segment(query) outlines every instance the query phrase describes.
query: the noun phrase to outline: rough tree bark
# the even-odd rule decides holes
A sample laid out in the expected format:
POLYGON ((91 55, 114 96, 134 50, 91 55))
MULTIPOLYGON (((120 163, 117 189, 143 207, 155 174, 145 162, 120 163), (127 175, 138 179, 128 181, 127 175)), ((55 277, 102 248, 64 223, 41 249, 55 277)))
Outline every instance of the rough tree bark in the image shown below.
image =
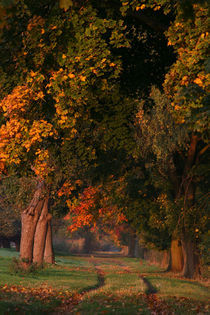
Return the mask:
MULTIPOLYGON (((192 173, 192 169, 198 162, 201 155, 207 150, 207 146, 203 148, 200 152, 197 152, 197 145, 199 141, 198 135, 192 134, 186 160, 184 162, 184 168, 182 176, 178 176, 175 166, 171 163, 169 171, 170 173, 171 180, 174 186, 174 191, 176 196, 175 200, 179 200, 182 196, 184 199, 184 211, 188 211, 195 203, 195 198, 196 186, 192 173), (181 178, 181 181, 178 179, 181 178)), ((171 270, 177 271, 181 271, 183 276, 187 278, 192 278, 200 276, 199 253, 192 238, 189 234, 189 225, 187 228, 184 221, 183 231, 181 236, 182 254, 181 253, 181 248, 178 248, 173 241, 171 252, 171 262, 169 268, 171 270), (182 264, 182 270, 179 268, 182 264), (176 260, 173 262, 174 258, 176 260), (183 256, 181 259, 181 255, 183 256)))
POLYGON ((20 255, 21 260, 22 260, 25 265, 25 267, 32 262, 33 252, 34 237, 36 228, 40 213, 42 209, 43 205, 42 195, 44 187, 44 183, 43 182, 39 182, 38 184, 32 200, 29 205, 29 207, 24 210, 21 216, 21 223, 22 227, 21 232, 20 255))
POLYGON ((184 260, 184 264, 183 268, 182 275, 187 278, 195 278, 199 277, 201 273, 200 270, 200 264, 199 255, 196 250, 196 246, 191 240, 191 238, 188 238, 186 235, 182 240, 182 244, 184 260))
POLYGON ((46 263, 53 264, 55 263, 54 252, 53 253, 52 236, 52 231, 51 222, 49 219, 47 226, 47 232, 45 246, 44 256, 44 260, 46 263))
MULTIPOLYGON (((190 176, 190 172, 192 168, 198 161, 199 155, 202 153, 197 153, 197 145, 199 140, 196 135, 192 135, 186 163, 183 176, 184 202, 184 210, 186 211, 195 204, 195 200, 196 186, 194 182, 192 177, 190 176)), ((196 245, 193 239, 184 226, 183 230, 182 241, 182 245, 184 260, 184 264, 183 268, 182 275, 187 278, 195 278, 200 276, 199 252, 197 250, 196 245)))
POLYGON ((170 256, 170 260, 169 264, 168 271, 179 272, 181 272, 183 268, 183 257, 182 248, 180 240, 173 240, 171 241, 170 256))
POLYGON ((46 239, 48 223, 51 219, 52 218, 51 214, 48 213, 48 203, 49 197, 46 197, 44 201, 44 204, 41 213, 40 217, 39 217, 37 225, 36 224, 36 229, 34 238, 33 257, 33 262, 36 263, 41 266, 43 263, 44 254, 46 239))

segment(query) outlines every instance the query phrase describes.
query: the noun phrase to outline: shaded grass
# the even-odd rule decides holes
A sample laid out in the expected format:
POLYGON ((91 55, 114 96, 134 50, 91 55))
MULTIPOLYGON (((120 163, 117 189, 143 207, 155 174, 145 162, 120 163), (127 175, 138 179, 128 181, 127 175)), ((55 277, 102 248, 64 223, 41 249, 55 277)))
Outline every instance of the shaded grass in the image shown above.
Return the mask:
POLYGON ((158 291, 159 295, 168 296, 175 295, 173 296, 191 298, 196 300, 207 301, 210 295, 210 289, 205 286, 199 282, 182 279, 174 278, 169 278, 169 275, 166 274, 165 276, 152 275, 148 275, 147 278, 150 282, 158 291))
POLYGON ((0 249, 0 314, 48 314, 64 301, 65 304, 70 299, 70 303, 73 303, 78 292, 97 285, 98 280, 96 271, 92 268, 90 270, 90 264, 85 261, 81 262, 78 258, 66 258, 64 263, 62 256, 60 259, 63 264, 52 266, 48 265, 43 269, 39 270, 34 274, 24 274, 26 275, 15 274, 11 272, 9 267, 12 261, 11 257, 18 256, 17 253, 11 250, 0 249))
MULTIPOLYGON (((15 293, 11 288, 7 291, 0 291, 3 295, 0 298, 0 314, 49 314, 59 305, 69 312, 75 314, 79 312, 83 314, 149 314, 159 307, 168 310, 168 314, 187 314, 208 313, 208 309, 207 302, 209 294, 209 288, 198 281, 190 281, 180 278, 176 278, 170 273, 166 273, 160 268, 149 264, 143 260, 122 257, 110 258, 67 256, 60 256, 56 257, 56 266, 47 266, 36 274, 32 274, 21 276, 17 274, 11 274, 8 267, 11 261, 11 257, 19 255, 13 250, 0 249, 0 290, 2 285, 15 286, 21 286, 29 291, 25 293, 18 289, 15 293), (153 295, 146 295, 147 286, 140 277, 143 276, 151 285, 157 289, 157 294, 153 295), (67 302, 73 305, 70 311, 67 306, 67 302), (33 292, 32 288, 40 290, 39 294, 33 292), (44 289, 45 288, 49 291, 46 295, 44 289), (55 290, 51 293, 50 289, 55 290)), ((59 311, 54 311, 54 314, 59 314, 59 311)))
POLYGON ((49 314, 50 310, 51 310, 58 306, 61 303, 56 299, 51 299, 48 303, 44 303, 38 300, 32 298, 27 300, 27 304, 24 296, 19 296, 12 294, 7 294, 7 296, 3 296, 4 300, 2 302, 0 299, 0 314, 49 314))
POLYGON ((61 266, 48 266, 44 269, 40 270, 34 274, 21 275, 10 272, 9 266, 11 263, 11 259, 5 258, 0 258, 0 284, 17 285, 27 286, 31 287, 35 287, 50 286, 59 290, 71 289, 72 290, 84 289, 88 286, 92 286, 96 285, 97 281, 97 274, 93 270, 83 269, 73 268, 75 269, 65 269, 61 266))
POLYGON ((0 248, 0 257, 4 257, 8 258, 10 257, 14 257, 18 258, 19 257, 19 253, 14 249, 8 249, 0 248))
POLYGON ((74 312, 79 312, 79 314, 117 314, 121 315, 134 314, 150 315, 151 314, 147 306, 144 296, 140 294, 136 295, 129 295, 123 294, 125 295, 119 294, 106 293, 102 293, 91 295, 86 295, 81 305, 80 303, 75 309, 74 307, 74 312))

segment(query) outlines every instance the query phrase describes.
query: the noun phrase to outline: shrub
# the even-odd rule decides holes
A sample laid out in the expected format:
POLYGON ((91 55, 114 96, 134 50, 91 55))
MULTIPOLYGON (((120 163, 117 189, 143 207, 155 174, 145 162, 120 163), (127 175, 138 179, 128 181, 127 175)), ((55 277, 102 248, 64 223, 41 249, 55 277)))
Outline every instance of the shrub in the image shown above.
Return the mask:
POLYGON ((9 266, 9 269, 12 274, 18 274, 22 275, 29 274, 37 274, 38 271, 42 268, 35 263, 28 264, 28 261, 27 261, 23 259, 21 260, 14 257, 13 257, 11 262, 9 266), (27 264, 27 268, 25 267, 27 264))

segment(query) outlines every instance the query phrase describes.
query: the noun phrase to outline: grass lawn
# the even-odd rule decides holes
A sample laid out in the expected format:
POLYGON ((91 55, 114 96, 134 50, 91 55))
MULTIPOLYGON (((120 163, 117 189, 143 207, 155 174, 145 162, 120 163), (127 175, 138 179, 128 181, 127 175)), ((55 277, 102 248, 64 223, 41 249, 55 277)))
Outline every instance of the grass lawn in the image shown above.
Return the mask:
POLYGON ((171 274, 165 272, 156 266, 152 266, 142 260, 123 257, 112 258, 64 256, 60 255, 56 257, 56 265, 47 267, 32 274, 15 274, 11 272, 12 257, 18 257, 18 254, 13 250, 0 249, 0 314, 60 314, 64 312, 68 314, 148 314, 154 313, 159 314, 205 314, 209 313, 208 303, 209 289, 206 284, 196 281, 188 281, 184 279, 178 278, 171 274), (146 294, 148 288, 144 280, 145 278, 156 291, 156 294, 146 294))

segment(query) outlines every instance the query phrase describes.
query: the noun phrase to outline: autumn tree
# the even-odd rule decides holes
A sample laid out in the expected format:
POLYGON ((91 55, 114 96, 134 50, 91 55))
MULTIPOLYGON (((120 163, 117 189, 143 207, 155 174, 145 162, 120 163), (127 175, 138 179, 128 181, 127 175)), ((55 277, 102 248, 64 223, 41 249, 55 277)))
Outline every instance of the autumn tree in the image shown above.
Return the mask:
POLYGON ((112 50, 128 46, 128 42, 124 34, 125 27, 123 21, 99 16, 89 2, 83 6, 80 2, 69 3, 68 8, 57 2, 46 1, 41 3, 15 1, 13 6, 7 8, 8 16, 4 16, 5 21, 1 35, 1 43, 7 43, 1 52, 4 57, 1 67, 1 84, 3 95, 0 106, 2 119, 0 128, 1 146, 0 154, 2 171, 8 174, 14 169, 20 176, 26 175, 37 179, 37 187, 29 206, 22 212, 21 257, 27 264, 33 261, 42 264, 45 244, 50 227, 51 215, 48 210, 49 199, 54 195, 57 188, 66 178, 76 180, 79 173, 86 169, 90 163, 94 163, 96 154, 95 147, 105 150, 108 143, 110 147, 123 146, 129 134, 127 120, 131 107, 122 105, 126 103, 119 91, 120 86, 118 80, 122 67, 120 57, 116 54, 112 54, 112 50))
MULTIPOLYGON (((190 3, 191 15, 185 15, 185 9, 179 1, 175 2, 175 20, 168 29, 166 33, 169 45, 173 46, 177 54, 177 59, 167 74, 163 85, 164 91, 163 93, 153 89, 150 99, 141 105, 136 119, 137 135, 137 140, 139 144, 139 153, 146 159, 153 178, 156 173, 159 183, 155 180, 155 185, 162 190, 157 200, 164 210, 165 223, 171 230, 171 235, 176 239, 180 239, 182 246, 183 262, 182 271, 184 276, 191 277, 199 274, 199 255, 198 244, 206 228, 206 208, 208 197, 207 188, 207 162, 208 138, 208 118, 207 111, 209 76, 208 71, 208 8, 206 2, 190 3)), ((168 1, 155 1, 153 8, 163 5, 163 9, 172 10, 168 1)), ((149 4, 145 2, 139 9, 144 9, 149 4)), ((161 219, 157 214, 154 222, 161 219)))

